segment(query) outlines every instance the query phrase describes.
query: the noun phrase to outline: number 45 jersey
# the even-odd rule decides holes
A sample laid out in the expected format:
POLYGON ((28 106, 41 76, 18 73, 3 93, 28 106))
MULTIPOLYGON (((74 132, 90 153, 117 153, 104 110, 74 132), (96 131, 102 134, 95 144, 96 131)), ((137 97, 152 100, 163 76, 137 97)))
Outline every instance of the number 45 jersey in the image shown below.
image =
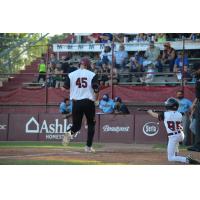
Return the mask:
POLYGON ((182 114, 180 112, 176 111, 167 111, 165 112, 159 113, 159 119, 160 121, 164 121, 164 123, 166 130, 168 134, 171 133, 178 132, 182 131, 182 125, 181 127, 182 119, 182 114))
POLYGON ((79 69, 69 74, 68 76, 70 80, 70 100, 76 100, 89 99, 93 101, 95 101, 94 91, 92 87, 92 84, 97 81, 97 78, 94 73, 86 69, 79 69))

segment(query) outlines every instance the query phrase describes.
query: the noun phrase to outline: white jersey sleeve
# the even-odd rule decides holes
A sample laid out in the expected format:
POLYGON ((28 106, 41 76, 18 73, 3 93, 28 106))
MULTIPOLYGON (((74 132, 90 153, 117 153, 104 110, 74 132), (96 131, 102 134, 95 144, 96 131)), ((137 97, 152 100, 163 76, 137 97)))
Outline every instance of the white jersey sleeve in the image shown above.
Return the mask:
POLYGON ((70 100, 76 100, 89 99, 93 101, 95 101, 95 97, 94 92, 92 86, 92 79, 93 79, 95 75, 96 74, 86 69, 79 69, 69 74, 70 84, 70 100))

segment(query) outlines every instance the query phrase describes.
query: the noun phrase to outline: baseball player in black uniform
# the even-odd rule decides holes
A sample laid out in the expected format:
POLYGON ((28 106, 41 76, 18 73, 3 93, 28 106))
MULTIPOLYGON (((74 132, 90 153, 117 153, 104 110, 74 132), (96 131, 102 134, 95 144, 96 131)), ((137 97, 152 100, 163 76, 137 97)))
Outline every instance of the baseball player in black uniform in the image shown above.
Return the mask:
POLYGON ((88 132, 87 141, 85 149, 86 152, 95 152, 94 148, 92 147, 93 139, 95 131, 95 105, 96 97, 98 96, 99 88, 97 76, 92 72, 87 69, 90 67, 90 62, 88 58, 84 57, 81 61, 80 64, 80 68, 77 70, 71 73, 67 76, 65 84, 64 83, 64 88, 70 89, 70 99, 73 103, 72 112, 72 127, 65 134, 63 140, 63 144, 67 144, 71 141, 70 140, 74 138, 75 134, 81 129, 82 119, 84 114, 86 116, 88 128, 88 132))

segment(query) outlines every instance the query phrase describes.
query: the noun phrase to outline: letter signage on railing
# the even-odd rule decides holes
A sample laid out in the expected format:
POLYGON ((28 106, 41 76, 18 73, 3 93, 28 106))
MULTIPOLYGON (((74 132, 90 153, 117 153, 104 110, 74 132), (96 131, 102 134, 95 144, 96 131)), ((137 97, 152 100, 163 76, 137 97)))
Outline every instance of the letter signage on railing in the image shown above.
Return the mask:
MULTIPOLYGON (((104 48, 105 45, 110 45, 111 47, 111 44, 107 44, 91 43, 82 43, 78 44, 53 44, 53 51, 56 52, 101 52, 104 48)), ((145 51, 148 47, 149 43, 147 42, 134 42, 132 43, 124 43, 126 52, 127 51, 145 51)), ((190 41, 185 41, 185 49, 200 49, 200 41, 192 41, 188 40, 190 41)), ((173 41, 175 42, 170 42, 171 45, 174 49, 179 50, 183 49, 183 41, 173 41)), ((159 47, 162 51, 164 47, 163 44, 164 43, 156 43, 155 41, 155 46, 159 47)), ((115 51, 119 49, 119 43, 115 43, 115 51)))

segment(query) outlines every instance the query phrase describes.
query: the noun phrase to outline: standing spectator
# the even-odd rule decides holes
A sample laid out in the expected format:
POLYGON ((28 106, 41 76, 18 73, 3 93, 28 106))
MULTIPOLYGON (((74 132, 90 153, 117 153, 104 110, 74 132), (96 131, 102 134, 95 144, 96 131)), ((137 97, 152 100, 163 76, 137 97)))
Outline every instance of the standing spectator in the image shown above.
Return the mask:
POLYGON ((147 60, 143 63, 145 66, 145 62, 147 63, 151 63, 156 67, 158 68, 158 72, 162 72, 162 66, 160 62, 160 50, 159 48, 155 46, 153 41, 152 40, 149 44, 149 46, 146 51, 144 56, 146 59, 147 60))
POLYGON ((155 40, 156 39, 158 43, 162 43, 166 42, 166 34, 162 33, 157 33, 159 34, 156 34, 155 38, 156 36, 155 40))
POLYGON ((190 116, 192 103, 189 99, 185 98, 184 97, 184 92, 182 90, 178 90, 180 91, 177 91, 176 96, 179 101, 177 102, 179 102, 179 106, 178 111, 179 112, 181 113, 183 117, 182 118, 183 129, 185 136, 183 143, 184 145, 188 146, 190 142, 190 129, 189 131, 190 123, 190 116))
POLYGON ((128 54, 126 50, 125 52, 125 48, 123 44, 122 43, 119 47, 119 51, 115 52, 115 59, 116 65, 114 66, 118 69, 120 69, 124 68, 127 63, 128 58, 128 54))
POLYGON ((196 120, 195 127, 195 141, 194 145, 188 148, 189 151, 193 151, 200 152, 200 63, 197 69, 196 74, 196 83, 195 87, 196 93, 196 99, 193 101, 197 102, 195 104, 194 112, 194 116, 196 120))
MULTIPOLYGON (((111 68, 112 70, 112 84, 115 85, 119 82, 119 80, 117 68, 114 67, 113 69, 110 65, 109 67, 110 67, 109 71, 111 72, 111 68)), ((105 82, 105 86, 107 86, 111 85, 111 73, 110 73, 106 76, 108 77, 108 81, 105 82)))
MULTIPOLYGON (((85 152, 95 152, 94 148, 92 147, 94 134, 95 132, 95 101, 98 96, 99 89, 97 77, 94 73, 88 70, 89 67, 90 69, 90 60, 86 57, 81 59, 80 65, 79 69, 69 74, 66 80, 65 84, 65 88, 70 88, 70 101, 71 99, 73 104, 72 111, 72 118, 73 124, 71 128, 65 133, 63 140, 63 144, 68 143, 69 143, 71 139, 73 139, 76 133, 81 129, 82 119, 84 115, 86 116, 88 129, 87 127, 88 133, 87 140, 85 148, 85 152)), ((64 88, 61 89, 64 90, 64 88)))
POLYGON ((121 98, 117 96, 114 98, 113 110, 114 108, 114 113, 119 114, 130 114, 130 113, 126 105, 123 103, 121 98))
POLYGON ((110 99, 108 94, 104 94, 102 98, 99 103, 99 107, 102 112, 107 114, 112 113, 113 113, 113 105, 114 103, 112 99, 110 99))
POLYGON ((177 73, 177 79, 180 80, 182 79, 182 72, 183 66, 186 70, 188 68, 189 64, 188 57, 185 55, 183 59, 183 52, 178 52, 178 56, 175 61, 174 68, 174 72, 177 73))
POLYGON ((174 65, 176 57, 176 54, 175 49, 172 48, 170 43, 168 42, 167 41, 164 45, 164 50, 162 56, 162 64, 169 64, 169 68, 170 72, 173 72, 174 65))
POLYGON ((41 59, 40 63, 38 67, 39 73, 38 82, 40 82, 40 78, 41 80, 42 78, 44 83, 46 80, 46 72, 47 70, 45 62, 44 64, 44 59, 41 59))

